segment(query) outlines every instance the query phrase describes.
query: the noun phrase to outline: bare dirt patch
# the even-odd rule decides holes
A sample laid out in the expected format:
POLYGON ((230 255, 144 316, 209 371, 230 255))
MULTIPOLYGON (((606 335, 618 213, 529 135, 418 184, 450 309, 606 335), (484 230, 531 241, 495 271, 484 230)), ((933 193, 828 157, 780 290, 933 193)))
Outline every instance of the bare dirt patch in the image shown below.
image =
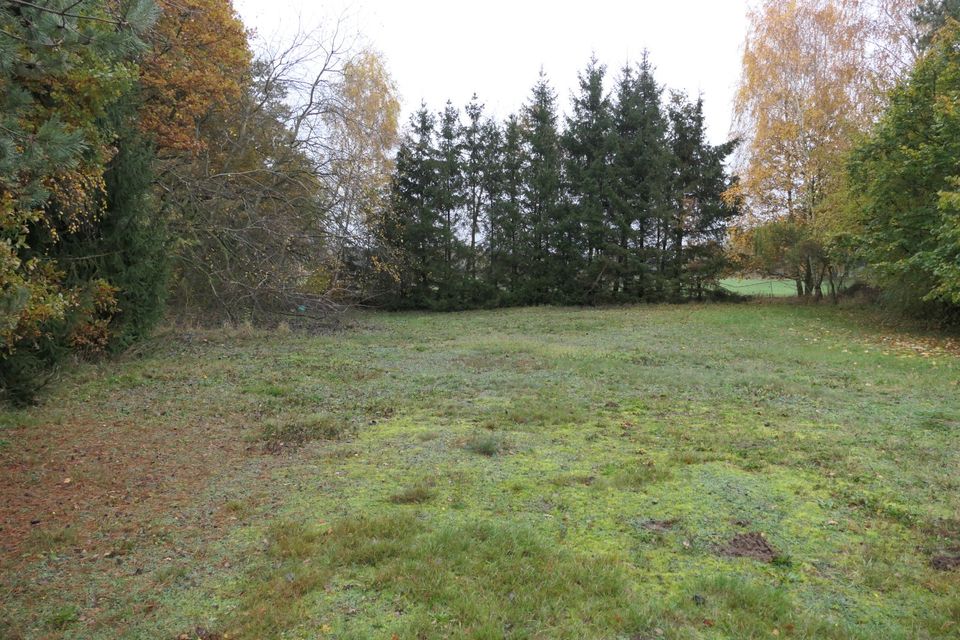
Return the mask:
POLYGON ((679 522, 679 518, 671 518, 673 519, 661 520, 648 520, 641 525, 644 529, 658 533, 665 533, 671 531, 679 522))
POLYGON ((956 519, 939 518, 927 525, 923 529, 924 533, 930 536, 941 540, 954 541, 960 542, 960 520, 956 519))
POLYGON ((745 557, 768 563, 772 562, 780 555, 777 551, 766 539, 761 532, 750 532, 735 535, 731 540, 717 550, 720 554, 731 557, 745 557))
POLYGON ((931 563, 931 567, 939 571, 953 571, 960 570, 960 556, 939 555, 932 558, 931 563))
POLYGON ((179 635, 176 640, 222 640, 224 636, 218 633, 207 630, 201 627, 197 627, 193 633, 184 633, 179 635))

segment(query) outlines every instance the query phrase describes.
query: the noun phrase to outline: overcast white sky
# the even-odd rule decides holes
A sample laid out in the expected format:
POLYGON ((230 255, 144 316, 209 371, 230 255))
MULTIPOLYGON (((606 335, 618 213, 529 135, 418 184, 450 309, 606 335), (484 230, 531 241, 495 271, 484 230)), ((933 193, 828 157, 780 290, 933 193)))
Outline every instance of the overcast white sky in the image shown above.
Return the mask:
POLYGON ((593 52, 608 68, 609 86, 613 87, 613 78, 626 60, 637 61, 645 48, 649 50, 660 82, 671 88, 704 95, 710 137, 716 144, 725 140, 730 130, 732 99, 739 73, 741 48, 745 32, 748 0, 586 0, 578 2, 483 0, 468 3, 454 0, 340 0, 319 2, 308 0, 235 0, 235 6, 245 23, 266 38, 294 31, 298 25, 330 24, 346 12, 349 24, 384 54, 401 93, 405 117, 424 100, 431 108, 440 109, 448 98, 462 107, 474 92, 500 118, 516 110, 525 101, 541 67, 545 69, 566 111, 577 76, 593 52))

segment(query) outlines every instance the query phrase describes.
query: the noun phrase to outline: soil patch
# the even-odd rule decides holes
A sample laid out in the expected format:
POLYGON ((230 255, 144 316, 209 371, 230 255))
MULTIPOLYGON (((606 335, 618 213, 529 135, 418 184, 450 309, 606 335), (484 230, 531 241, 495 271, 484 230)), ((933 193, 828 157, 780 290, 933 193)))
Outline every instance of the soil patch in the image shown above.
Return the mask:
POLYGON ((775 548, 771 546, 764 536, 759 531, 735 535, 726 545, 719 548, 719 554, 731 557, 746 557, 755 559, 759 561, 768 563, 772 562, 779 554, 775 548))
POLYGON ((939 571, 951 571, 960 570, 960 556, 954 556, 940 555, 933 558, 930 563, 933 568, 939 571))
POLYGON ((928 535, 939 539, 960 541, 960 520, 956 519, 950 519, 940 518, 923 528, 924 532, 928 535))
POLYGON ((197 627, 192 634, 188 633, 181 634, 177 636, 177 640, 222 640, 223 636, 218 633, 209 631, 201 627, 197 627))
POLYGON ((665 533, 673 529, 675 525, 679 522, 679 519, 673 518, 674 519, 660 520, 648 520, 641 525, 644 529, 660 533, 665 533))

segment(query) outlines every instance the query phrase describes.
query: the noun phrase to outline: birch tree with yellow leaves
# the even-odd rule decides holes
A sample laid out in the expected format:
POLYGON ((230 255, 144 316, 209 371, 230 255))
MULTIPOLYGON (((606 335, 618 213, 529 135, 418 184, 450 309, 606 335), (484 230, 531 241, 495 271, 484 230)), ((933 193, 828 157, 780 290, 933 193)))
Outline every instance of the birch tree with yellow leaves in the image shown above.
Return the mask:
POLYGON ((370 273, 368 257, 374 244, 373 233, 382 226, 378 220, 387 206, 393 168, 393 151, 398 141, 398 123, 400 108, 397 89, 387 69, 382 55, 370 49, 364 49, 344 65, 343 72, 336 88, 340 108, 330 111, 326 116, 330 134, 330 168, 326 207, 330 213, 325 230, 330 245, 327 292, 335 297, 355 292, 364 285, 357 280, 370 273))
POLYGON ((750 27, 744 48, 742 75, 735 102, 735 132, 743 142, 737 168, 741 178, 735 192, 727 195, 742 202, 746 214, 737 237, 751 267, 796 280, 798 295, 822 297, 825 277, 836 285, 830 253, 837 203, 831 194, 842 188, 844 159, 857 138, 869 129, 884 105, 886 94, 916 57, 913 13, 918 3, 914 0, 767 0, 750 13, 750 27))

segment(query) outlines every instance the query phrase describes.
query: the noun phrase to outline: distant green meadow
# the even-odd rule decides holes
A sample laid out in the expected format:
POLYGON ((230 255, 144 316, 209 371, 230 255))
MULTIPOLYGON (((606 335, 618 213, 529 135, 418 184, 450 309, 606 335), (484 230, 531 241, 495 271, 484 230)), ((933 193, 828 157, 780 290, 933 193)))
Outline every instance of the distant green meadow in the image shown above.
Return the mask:
POLYGON ((33 532, 0 566, 0 638, 430 639, 760 639, 909 640, 960 637, 960 448, 960 358, 922 336, 892 335, 853 311, 831 305, 686 305, 599 309, 534 308, 447 314, 360 314, 340 334, 312 335, 244 329, 171 333, 119 362, 84 365, 66 375, 41 408, 0 414, 2 480, 18 483, 17 501, 44 490, 66 497, 127 477, 117 493, 96 489, 91 500, 58 516, 28 513, 33 532), (140 436, 110 444, 117 429, 131 429, 140 436), (65 452, 60 468, 47 462, 58 450, 65 452))
POLYGON ((734 293, 746 296, 769 297, 792 297, 797 295, 796 286, 792 280, 756 278, 727 278, 720 280, 720 286, 734 293))

